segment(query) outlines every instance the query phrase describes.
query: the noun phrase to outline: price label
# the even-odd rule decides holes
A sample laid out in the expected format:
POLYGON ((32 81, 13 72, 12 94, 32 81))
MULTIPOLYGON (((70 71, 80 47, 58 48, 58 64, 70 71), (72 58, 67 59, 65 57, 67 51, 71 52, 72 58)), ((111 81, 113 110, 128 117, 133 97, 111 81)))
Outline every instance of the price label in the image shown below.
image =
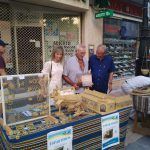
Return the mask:
POLYGON ((12 80, 14 78, 11 76, 7 76, 7 80, 12 80))
POLYGON ((60 91, 60 95, 62 96, 66 95, 70 95, 75 94, 75 91, 72 89, 68 89, 60 91))
POLYGON ((23 75, 19 75, 19 79, 22 80, 26 79, 25 78, 25 76, 23 75))
POLYGON ((38 74, 38 77, 43 77, 44 75, 45 74, 42 73, 38 74))

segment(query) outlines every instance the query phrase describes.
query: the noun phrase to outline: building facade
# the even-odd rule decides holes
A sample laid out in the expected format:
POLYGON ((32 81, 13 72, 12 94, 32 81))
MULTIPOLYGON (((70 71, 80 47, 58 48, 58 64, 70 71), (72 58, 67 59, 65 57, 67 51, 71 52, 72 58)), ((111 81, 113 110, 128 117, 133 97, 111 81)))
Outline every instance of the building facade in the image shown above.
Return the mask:
POLYGON ((75 46, 81 42, 81 13, 87 11, 89 7, 89 3, 87 0, 86 2, 75 0, 70 1, 64 0, 65 1, 51 0, 45 0, 44 2, 35 0, 30 1, 26 0, 16 1, 7 0, 9 1, 0 0, 0 38, 9 44, 6 48, 5 56, 6 66, 8 74, 19 74, 36 73, 41 71, 44 62, 50 59, 50 56, 54 45, 62 45, 65 50, 65 55, 66 59, 74 54, 75 46))
POLYGON ((88 26, 84 28, 87 33, 85 34, 88 36, 85 36, 87 43, 93 45, 94 49, 94 51, 88 51, 91 56, 90 52, 92 53, 96 51, 96 47, 97 45, 102 43, 106 45, 108 54, 109 54, 113 57, 116 68, 116 70, 114 76, 117 80, 123 77, 130 77, 135 75, 135 61, 136 59, 139 46, 140 28, 142 20, 142 5, 140 5, 128 2, 121 0, 109 0, 110 4, 107 9, 113 10, 113 16, 109 17, 99 18, 95 18, 95 13, 99 13, 99 9, 93 5, 93 1, 90 2, 91 6, 89 10, 86 14, 90 14, 91 15, 87 15, 90 19, 85 18, 88 25, 88 26), (89 32, 88 28, 90 28, 92 32, 89 32), (93 30, 94 27, 94 32, 93 30))
POLYGON ((0 0, 0 38, 9 44, 6 51, 5 57, 8 74, 15 74, 36 73, 41 71, 44 62, 50 59, 50 56, 54 45, 62 45, 65 50, 65 59, 73 55, 75 50, 75 46, 79 43, 84 43, 87 48, 87 57, 95 53, 97 45, 104 43, 107 47, 108 52, 113 56, 116 66, 115 78, 134 75, 134 70, 135 68, 134 63, 136 56, 136 52, 138 48, 138 39, 140 32, 140 24, 142 21, 142 10, 141 6, 135 5, 132 3, 128 3, 121 0, 110 0, 111 5, 107 8, 115 11, 111 18, 95 19, 95 13, 100 12, 93 5, 93 1, 85 0, 46 0, 42 1, 32 0, 0 0), (126 63, 126 66, 122 65, 126 63))

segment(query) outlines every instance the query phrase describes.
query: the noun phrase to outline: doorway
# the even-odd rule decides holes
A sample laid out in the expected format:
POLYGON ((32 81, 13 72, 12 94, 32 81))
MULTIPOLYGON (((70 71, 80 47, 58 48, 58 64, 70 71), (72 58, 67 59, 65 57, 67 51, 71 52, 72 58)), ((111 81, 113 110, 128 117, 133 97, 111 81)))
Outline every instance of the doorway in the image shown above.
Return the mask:
POLYGON ((42 48, 42 28, 40 27, 26 27, 22 26, 24 27, 16 27, 17 44, 18 62, 18 73, 20 74, 24 74, 37 73, 41 72, 42 66, 43 66, 43 62, 42 55, 43 57, 42 48))

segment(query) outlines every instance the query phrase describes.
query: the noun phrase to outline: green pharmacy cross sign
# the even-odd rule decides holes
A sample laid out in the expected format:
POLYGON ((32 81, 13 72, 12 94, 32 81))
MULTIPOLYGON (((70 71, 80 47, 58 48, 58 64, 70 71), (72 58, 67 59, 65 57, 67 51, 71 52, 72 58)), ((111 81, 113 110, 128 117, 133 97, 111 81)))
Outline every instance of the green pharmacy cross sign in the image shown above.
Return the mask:
POLYGON ((101 10, 100 12, 95 14, 95 17, 96 19, 101 18, 105 18, 112 17, 114 13, 113 10, 101 10))

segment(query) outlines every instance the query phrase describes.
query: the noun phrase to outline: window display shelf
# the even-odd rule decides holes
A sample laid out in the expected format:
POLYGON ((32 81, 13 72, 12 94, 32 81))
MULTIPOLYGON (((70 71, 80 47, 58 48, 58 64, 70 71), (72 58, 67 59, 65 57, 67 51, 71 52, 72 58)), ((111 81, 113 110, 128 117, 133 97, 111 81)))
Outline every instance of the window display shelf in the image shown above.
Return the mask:
POLYGON ((25 122, 27 122, 31 120, 35 120, 39 118, 42 118, 50 114, 49 103, 49 93, 48 89, 49 79, 49 75, 47 74, 42 74, 38 73, 40 74, 32 74, 20 75, 4 76, 0 77, 1 85, 1 93, 3 109, 3 114, 4 124, 11 125, 19 124, 25 122))
POLYGON ((109 56, 110 54, 113 58, 116 70, 114 74, 114 78, 117 79, 124 77, 127 77, 134 76, 135 72, 135 63, 136 54, 136 50, 135 46, 136 42, 135 40, 124 40, 116 39, 106 38, 105 37, 104 42, 107 48, 107 52, 109 56))

